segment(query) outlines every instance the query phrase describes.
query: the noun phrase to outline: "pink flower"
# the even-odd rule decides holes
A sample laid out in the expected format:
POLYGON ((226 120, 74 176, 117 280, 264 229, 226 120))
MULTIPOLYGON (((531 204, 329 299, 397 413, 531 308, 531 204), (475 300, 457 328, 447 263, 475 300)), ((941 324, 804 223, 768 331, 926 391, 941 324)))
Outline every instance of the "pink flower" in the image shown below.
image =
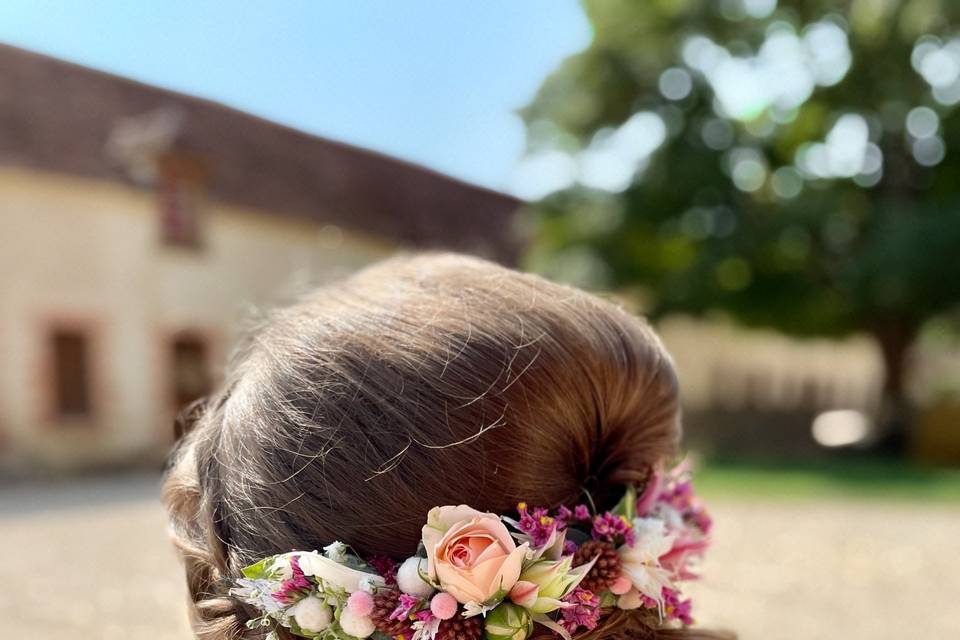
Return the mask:
POLYGON ((433 596, 430 605, 430 609, 434 616, 442 620, 447 620, 453 617, 456 613, 458 608, 458 604, 455 598, 449 594, 444 592, 440 592, 433 596))
POLYGON ((693 624, 693 620, 691 615, 692 601, 691 599, 680 601, 680 592, 670 589, 663 589, 664 612, 668 620, 678 620, 687 625, 693 624))
POLYGON ((691 580, 699 576, 690 569, 691 562, 702 556, 705 549, 709 546, 709 542, 705 540, 682 540, 677 539, 670 550, 659 558, 660 564, 672 574, 677 580, 691 580))
POLYGON ((590 630, 596 628, 601 614, 599 597, 591 591, 578 587, 562 599, 568 606, 560 609, 561 618, 557 622, 572 635, 581 627, 590 630))
POLYGON ((656 492, 656 500, 649 505, 647 510, 656 509, 658 505, 662 508, 667 507, 678 515, 684 526, 695 528, 701 535, 708 535, 712 526, 712 520, 705 510, 694 490, 692 483, 689 478, 689 469, 682 464, 665 474, 658 474, 655 488, 650 485, 638 501, 638 513, 643 514, 641 510, 641 502, 649 493, 656 492))
POLYGON ((420 604, 420 600, 414 596, 404 593, 400 593, 398 605, 390 615, 389 620, 406 620, 410 614, 411 610, 415 609, 420 604))
POLYGON ((647 516, 659 498, 663 486, 664 478, 662 471, 658 464, 653 470, 642 493, 638 496, 636 504, 636 512, 639 517, 647 516))
POLYGON ((393 559, 386 556, 377 555, 370 557, 367 561, 370 566, 383 578, 386 585, 395 585, 398 566, 397 562, 393 559))
POLYGON ((713 524, 713 520, 703 508, 704 507, 698 505, 691 514, 690 518, 695 527, 699 529, 703 535, 709 535, 713 524))
POLYGON ((590 520, 591 516, 588 507, 583 504, 578 504, 572 510, 565 506, 559 507, 555 518, 559 526, 565 528, 571 523, 586 521, 590 520))
POLYGON ((517 506, 520 517, 518 524, 521 531, 531 537, 532 546, 538 548, 548 543, 559 525, 557 519, 549 516, 547 509, 538 506, 529 512, 526 502, 520 502, 517 506))
POLYGON ((306 578, 299 564, 298 558, 294 556, 289 560, 292 573, 292 577, 282 582, 280 588, 274 595, 279 601, 287 603, 294 601, 300 596, 303 595, 303 591, 311 588, 311 584, 306 578))
POLYGON ((435 617, 431 609, 427 608, 428 609, 422 609, 413 614, 413 617, 417 620, 423 622, 430 622, 435 619, 435 617))
POLYGON ((350 595, 347 601, 347 607, 356 617, 364 617, 368 616, 372 613, 374 606, 374 601, 372 595, 365 591, 356 591, 350 595))
POLYGON ((607 512, 594 518, 592 533, 594 539, 599 540, 632 546, 634 541, 634 536, 632 526, 625 518, 607 512))
POLYGON ((429 512, 427 525, 423 527, 422 538, 427 554, 429 576, 440 584, 442 590, 448 592, 461 603, 484 603, 499 592, 509 592, 519 578, 523 560, 529 546, 526 542, 518 546, 505 526, 496 515, 480 512, 465 505, 436 507, 429 512))

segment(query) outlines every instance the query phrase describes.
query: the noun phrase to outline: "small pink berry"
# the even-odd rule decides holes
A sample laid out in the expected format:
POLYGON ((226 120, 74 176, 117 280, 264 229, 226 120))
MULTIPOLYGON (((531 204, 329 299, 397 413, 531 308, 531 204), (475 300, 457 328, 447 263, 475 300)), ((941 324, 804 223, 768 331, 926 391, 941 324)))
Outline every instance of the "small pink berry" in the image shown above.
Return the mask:
POLYGON ((623 595, 630 591, 632 584, 630 580, 625 575, 621 575, 612 583, 609 589, 614 595, 623 595))
POLYGON ((430 604, 430 609, 434 616, 442 620, 447 620, 452 618, 457 612, 458 602, 451 594, 444 592, 440 592, 433 597, 430 604))
POLYGON ((347 601, 347 607, 350 613, 358 617, 367 617, 373 612, 374 604, 373 598, 371 594, 365 591, 356 591, 350 595, 347 601))

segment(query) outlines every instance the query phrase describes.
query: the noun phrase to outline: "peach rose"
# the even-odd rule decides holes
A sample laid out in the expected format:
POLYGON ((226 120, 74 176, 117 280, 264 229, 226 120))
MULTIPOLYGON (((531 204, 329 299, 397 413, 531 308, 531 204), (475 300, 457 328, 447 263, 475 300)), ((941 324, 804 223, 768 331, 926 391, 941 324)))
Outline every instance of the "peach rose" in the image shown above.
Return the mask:
POLYGON ((484 603, 499 592, 508 592, 518 580, 528 548, 528 543, 518 546, 505 526, 495 514, 480 512, 465 505, 436 507, 429 512, 427 525, 423 527, 422 538, 427 555, 429 577, 461 603, 484 603))

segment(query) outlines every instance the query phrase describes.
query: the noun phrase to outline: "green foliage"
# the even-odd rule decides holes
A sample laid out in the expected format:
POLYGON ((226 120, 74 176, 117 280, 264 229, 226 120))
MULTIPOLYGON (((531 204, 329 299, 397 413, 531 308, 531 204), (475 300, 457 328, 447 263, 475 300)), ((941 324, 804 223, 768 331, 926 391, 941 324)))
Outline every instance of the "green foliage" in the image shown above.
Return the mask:
POLYGON ((784 500, 793 499, 804 501, 830 499, 838 500, 865 499, 919 503, 933 502, 956 503, 960 498, 960 470, 956 469, 912 466, 898 460, 878 459, 851 460, 848 456, 841 459, 814 462, 765 464, 754 461, 732 460, 710 460, 698 470, 697 479, 698 490, 707 500, 758 499, 784 500))
POLYGON ((241 572, 245 578, 253 580, 262 579, 274 579, 276 572, 273 568, 278 556, 270 556, 260 560, 256 563, 242 568, 241 572))
POLYGON ((613 514, 623 517, 629 522, 632 522, 637 515, 636 511, 637 507, 637 496, 636 487, 629 485, 624 495, 612 511, 613 514))
POLYGON ((533 621, 528 612, 520 606, 508 603, 503 603, 488 614, 485 619, 485 639, 490 640, 524 640, 533 632, 533 621))
POLYGON ((581 160, 618 140, 628 156, 643 139, 624 137, 625 124, 637 113, 655 114, 663 124, 663 143, 648 157, 630 159, 637 171, 621 185, 605 190, 577 182, 532 206, 539 228, 530 258, 532 267, 564 277, 563 265, 579 265, 578 282, 641 291, 653 317, 673 312, 703 313, 719 308, 748 325, 765 326, 798 335, 840 335, 863 330, 878 336, 912 336, 925 320, 960 304, 960 204, 956 186, 960 178, 960 39, 960 3, 934 0, 646 0, 588 0, 583 4, 595 31, 590 48, 568 59, 548 78, 523 114, 528 123, 530 153, 559 150, 581 160), (799 83, 810 79, 807 93, 799 83))

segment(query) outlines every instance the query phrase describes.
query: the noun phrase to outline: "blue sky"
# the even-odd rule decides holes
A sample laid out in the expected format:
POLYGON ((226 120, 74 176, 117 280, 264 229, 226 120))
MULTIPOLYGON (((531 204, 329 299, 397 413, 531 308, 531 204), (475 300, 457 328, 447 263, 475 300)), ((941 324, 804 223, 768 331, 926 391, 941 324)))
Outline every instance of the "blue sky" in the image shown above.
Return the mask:
POLYGON ((270 2, 197 0, 110 0, 88 1, 3 0, 0 4, 0 42, 27 48, 184 92, 211 98, 286 124, 418 162, 467 180, 506 191, 515 188, 515 166, 523 151, 525 130, 513 112, 531 98, 544 77, 565 57, 588 45, 591 30, 575 0, 455 0, 327 0, 270 2))

